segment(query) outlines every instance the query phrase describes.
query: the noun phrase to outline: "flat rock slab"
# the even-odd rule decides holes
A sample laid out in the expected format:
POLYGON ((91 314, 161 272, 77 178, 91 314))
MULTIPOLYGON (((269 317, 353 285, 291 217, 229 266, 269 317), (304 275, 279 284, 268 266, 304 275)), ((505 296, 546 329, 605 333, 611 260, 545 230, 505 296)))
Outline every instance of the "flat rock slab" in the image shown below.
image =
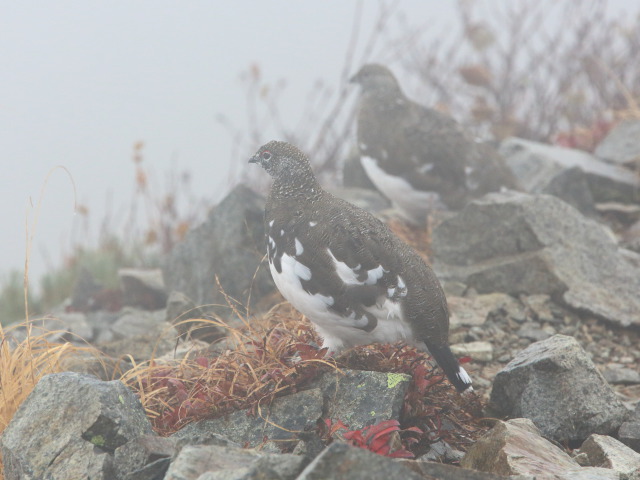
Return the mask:
POLYGON ((103 382, 92 376, 68 372, 44 376, 19 408, 1 437, 5 479, 68 479, 75 478, 110 479, 117 478, 118 466, 114 460, 114 453, 131 441, 143 435, 152 434, 151 426, 139 401, 132 391, 118 381, 103 382))
POLYGON ((343 443, 335 442, 330 445, 308 465, 297 478, 297 480, 360 480, 383 479, 424 480, 423 476, 396 462, 392 459, 355 447, 343 443))
POLYGON ((296 434, 308 428, 314 428, 317 420, 322 416, 323 398, 320 389, 311 389, 303 392, 274 399, 271 405, 263 405, 259 408, 255 408, 252 413, 248 410, 240 410, 219 418, 194 422, 177 432, 172 437, 179 439, 196 438, 205 436, 210 433, 215 433, 223 436, 239 444, 254 447, 262 444, 266 441, 284 441, 296 439, 296 434))
POLYGON ((305 461, 304 457, 288 454, 267 454, 251 450, 233 447, 210 445, 188 445, 183 448, 172 462, 163 480, 205 480, 209 479, 242 480, 257 479, 294 480, 303 468, 305 461))
POLYGON ((573 337, 556 335, 548 339, 535 343, 516 355, 514 359, 496 376, 490 398, 490 404, 500 415, 529 418, 538 427, 544 436, 562 442, 583 440, 593 433, 608 434, 614 432, 626 419, 628 412, 585 352, 573 337))
POLYGON ((492 193, 467 205, 458 215, 442 222, 433 233, 434 268, 445 278, 461 281, 481 293, 502 292, 513 294, 546 294, 570 308, 600 317, 623 326, 640 325, 640 268, 619 249, 612 234, 598 223, 583 216, 571 206, 550 195, 532 195, 514 192, 492 193))
POLYGON ((462 467, 502 475, 556 475, 579 469, 580 465, 564 452, 552 443, 541 436, 535 425, 528 419, 519 418, 505 422, 500 421, 470 448, 460 463, 462 467))
POLYGON ((507 164, 527 192, 535 193, 542 192, 552 181, 557 176, 570 169, 578 168, 584 172, 586 182, 593 199, 597 202, 603 202, 616 201, 626 203, 632 203, 638 200, 640 185, 640 177, 629 169, 607 163, 588 153, 580 150, 564 148, 517 138, 508 138, 500 145, 500 152, 505 158, 507 164))
POLYGON ((586 454, 591 465, 611 469, 623 475, 629 475, 635 472, 640 472, 640 453, 636 452, 616 439, 609 436, 593 434, 581 445, 580 452, 586 454))
POLYGON ((353 370, 342 370, 342 373, 338 371, 325 373, 319 381, 312 383, 321 390, 325 401, 326 417, 332 420, 339 420, 346 424, 352 430, 360 429, 387 420, 399 418, 405 396, 411 380, 410 376, 403 374, 353 370))
POLYGON ((609 469, 594 467, 582 467, 561 449, 541 436, 537 428, 527 419, 519 418, 504 422, 500 421, 486 434, 471 447, 461 462, 461 466, 465 468, 472 468, 504 478, 496 475, 518 475, 528 479, 571 480, 620 480, 620 473, 609 469))

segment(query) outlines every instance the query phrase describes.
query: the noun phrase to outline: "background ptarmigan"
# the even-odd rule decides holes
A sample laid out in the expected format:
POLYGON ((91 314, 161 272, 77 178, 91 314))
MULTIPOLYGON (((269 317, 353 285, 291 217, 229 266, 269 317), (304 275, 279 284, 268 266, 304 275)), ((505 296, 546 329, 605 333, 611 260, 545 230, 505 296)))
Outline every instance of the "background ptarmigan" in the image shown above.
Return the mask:
POLYGON ((471 380, 452 354, 448 344, 449 314, 445 295, 435 274, 411 248, 390 232, 387 226, 367 212, 324 191, 317 181, 306 156, 294 146, 285 142, 271 141, 260 148, 250 161, 261 165, 274 179, 266 205, 265 220, 269 264, 275 283, 285 298, 297 309, 311 320, 331 353, 359 344, 388 343, 402 340, 421 349, 427 349, 459 391, 472 391, 471 380))
POLYGON ((416 225, 424 224, 429 210, 444 208, 461 209, 469 200, 503 188, 518 189, 517 182, 497 152, 489 146, 474 141, 456 121, 444 114, 414 102, 405 96, 392 72, 386 67, 376 64, 366 64, 350 79, 361 87, 357 121, 357 140, 363 167, 374 185, 391 201, 405 218, 416 225))

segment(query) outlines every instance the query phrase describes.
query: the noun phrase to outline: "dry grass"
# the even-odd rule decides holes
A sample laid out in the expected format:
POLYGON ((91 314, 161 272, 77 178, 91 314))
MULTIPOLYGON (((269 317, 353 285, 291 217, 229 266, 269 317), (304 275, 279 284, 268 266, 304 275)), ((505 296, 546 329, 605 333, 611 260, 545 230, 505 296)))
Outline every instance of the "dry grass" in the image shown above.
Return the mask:
MULTIPOLYGON (((50 334, 59 332, 47 332, 32 336, 30 324, 23 323, 7 329, 0 327, 0 433, 5 429, 19 407, 31 392, 43 375, 64 371, 61 365, 64 359, 84 349, 67 343, 63 344, 53 344, 46 339, 50 334), (11 337, 11 330, 25 327, 28 331, 25 339, 16 343, 11 337)), ((0 480, 4 479, 2 463, 0 461, 0 480)))
MULTIPOLYGON (((427 355, 403 344, 373 345, 354 348, 335 358, 324 358, 325 352, 311 345, 320 343, 310 323, 289 305, 282 302, 264 316, 245 319, 243 328, 232 328, 217 320, 197 319, 203 322, 228 329, 227 349, 217 354, 196 352, 184 359, 168 365, 152 361, 137 365, 123 375, 122 381, 137 392, 157 432, 163 435, 168 435, 197 420, 222 416, 232 411, 249 408, 259 413, 261 406, 267 405, 275 398, 301 390, 320 374, 331 370, 339 372, 343 369, 356 369, 410 374, 413 380, 406 397, 401 422, 403 428, 417 427, 424 433, 409 447, 415 454, 428 450, 429 444, 443 438, 456 448, 463 449, 487 429, 478 417, 481 406, 476 399, 463 399, 444 378, 439 369, 430 367, 427 355)), ((323 424, 319 424, 319 433, 328 440, 323 424)))
POLYGON ((231 328, 221 320, 199 319, 190 321, 226 329, 229 333, 225 340, 227 349, 217 355, 196 352, 171 365, 159 364, 155 360, 136 365, 122 376, 122 381, 138 392, 141 400, 156 430, 162 434, 169 434, 198 419, 219 416, 232 411, 268 403, 274 397, 294 392, 314 377, 320 370, 338 368, 333 360, 323 358, 324 353, 308 345, 316 339, 312 327, 287 304, 279 304, 264 316, 244 320, 243 328, 231 328))

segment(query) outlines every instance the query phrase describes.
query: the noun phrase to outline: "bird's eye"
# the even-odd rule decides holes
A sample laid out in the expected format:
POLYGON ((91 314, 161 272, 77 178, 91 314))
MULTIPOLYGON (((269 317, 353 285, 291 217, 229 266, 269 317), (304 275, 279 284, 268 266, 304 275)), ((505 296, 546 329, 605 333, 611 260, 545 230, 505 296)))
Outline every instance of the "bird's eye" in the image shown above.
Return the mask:
POLYGON ((264 161, 268 161, 272 158, 272 154, 268 151, 264 151, 261 155, 261 157, 264 161))

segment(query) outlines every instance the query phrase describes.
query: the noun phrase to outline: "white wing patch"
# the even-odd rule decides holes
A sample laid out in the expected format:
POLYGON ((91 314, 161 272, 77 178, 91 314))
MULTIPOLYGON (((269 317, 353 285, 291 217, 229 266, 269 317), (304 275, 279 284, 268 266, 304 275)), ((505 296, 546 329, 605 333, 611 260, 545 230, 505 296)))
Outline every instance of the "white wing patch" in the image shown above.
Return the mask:
POLYGON ((313 221, 310 221, 309 224, 310 227, 313 227, 317 225, 317 222, 313 221))
POLYGON ((298 239, 299 238, 295 238, 295 252, 296 256, 297 256, 301 255, 304 251, 304 249, 301 243, 298 239))
POLYGON ((383 275, 386 271, 380 264, 379 266, 373 269, 367 271, 367 278, 363 283, 366 285, 372 285, 376 283, 383 275))
POLYGON ((358 273, 361 268, 361 265, 357 265, 354 269, 350 267, 344 262, 337 260, 329 248, 328 247, 327 251, 331 258, 336 272, 345 285, 349 286, 356 285, 373 285, 381 278, 386 271, 381 265, 373 269, 367 270, 367 277, 364 281, 358 280, 358 273))
POLYGON ((357 277, 356 272, 352 269, 345 263, 341 261, 338 261, 329 248, 326 249, 331 258, 333 262, 336 272, 345 285, 361 285, 363 282, 358 281, 357 277))

